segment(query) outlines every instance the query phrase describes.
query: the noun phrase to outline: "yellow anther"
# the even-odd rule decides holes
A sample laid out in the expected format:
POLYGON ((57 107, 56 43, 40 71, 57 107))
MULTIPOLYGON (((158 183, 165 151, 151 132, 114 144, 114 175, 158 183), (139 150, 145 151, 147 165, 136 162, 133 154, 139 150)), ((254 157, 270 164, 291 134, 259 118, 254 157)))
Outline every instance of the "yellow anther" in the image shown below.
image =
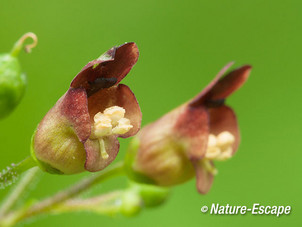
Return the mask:
POLYGON ((217 147, 208 147, 205 157, 208 159, 212 160, 215 159, 220 156, 221 152, 221 150, 217 147))
POLYGON ((235 139, 235 138, 230 132, 226 131, 225 131, 221 133, 217 136, 217 145, 222 148, 225 148, 230 146, 234 143, 235 139))
POLYGON ((211 160, 225 160, 229 159, 232 155, 233 151, 232 147, 234 142, 235 142, 235 138, 230 132, 226 131, 222 132, 216 136, 212 134, 209 135, 208 142, 208 147, 206 153, 205 158, 211 160))
POLYGON ((112 134, 112 128, 111 119, 107 116, 99 112, 94 117, 94 121, 95 121, 93 129, 93 133, 94 137, 98 137, 97 138, 110 135, 112 134))
POLYGON ((118 121, 118 125, 112 130, 113 134, 124 134, 128 132, 131 128, 132 128, 134 127, 130 124, 130 120, 126 118, 122 118, 118 121))
POLYGON ((213 147, 216 146, 217 142, 216 136, 215 136, 212 134, 210 134, 208 140, 208 145, 209 147, 213 147))
POLYGON ((104 114, 108 116, 112 121, 112 126, 116 126, 117 125, 119 120, 124 117, 125 113, 125 109, 121 107, 117 106, 113 106, 104 110, 104 114))
POLYGON ((121 135, 126 133, 132 128, 133 128, 129 119, 125 118, 124 119, 125 113, 125 109, 121 107, 117 106, 113 106, 104 110, 103 113, 99 112, 94 117, 94 123, 92 127, 92 132, 90 138, 93 139, 98 139, 99 143, 100 150, 101 156, 104 159, 108 159, 109 155, 106 151, 104 140, 103 138, 109 136, 116 134, 117 135, 121 135))
POLYGON ((230 146, 229 148, 223 151, 223 153, 222 151, 220 155, 216 157, 216 160, 223 161, 228 159, 231 158, 233 151, 233 150, 230 146))

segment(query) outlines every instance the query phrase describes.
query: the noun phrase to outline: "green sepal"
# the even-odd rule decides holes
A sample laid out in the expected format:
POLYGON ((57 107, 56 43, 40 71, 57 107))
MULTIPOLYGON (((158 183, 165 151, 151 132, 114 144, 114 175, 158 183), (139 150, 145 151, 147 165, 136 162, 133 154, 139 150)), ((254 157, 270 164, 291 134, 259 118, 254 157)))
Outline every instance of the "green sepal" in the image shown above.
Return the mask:
POLYGON ((35 130, 32 136, 31 140, 31 144, 30 151, 32 159, 36 162, 38 166, 42 171, 47 172, 53 174, 63 175, 64 173, 48 164, 42 161, 38 160, 35 154, 34 145, 34 139, 36 132, 36 130, 35 130))

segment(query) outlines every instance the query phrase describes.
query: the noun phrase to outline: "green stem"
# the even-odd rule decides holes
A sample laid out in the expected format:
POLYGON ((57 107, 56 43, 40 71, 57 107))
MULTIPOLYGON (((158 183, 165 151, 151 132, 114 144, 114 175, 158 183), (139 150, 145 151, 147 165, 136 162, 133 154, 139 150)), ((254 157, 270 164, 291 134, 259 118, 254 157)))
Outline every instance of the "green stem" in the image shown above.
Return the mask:
POLYGON ((31 156, 29 156, 29 157, 17 164, 12 164, 1 172, 0 173, 0 189, 3 189, 8 186, 15 182, 20 174, 37 165, 35 161, 33 160, 31 156))
POLYGON ((20 173, 24 172, 33 167, 37 166, 36 162, 35 162, 31 156, 29 156, 18 164, 17 163, 16 170, 17 171, 20 173))
POLYGON ((36 215, 44 213, 49 211, 57 205, 65 201, 78 195, 84 191, 89 189, 96 184, 107 179, 120 174, 124 172, 124 164, 125 163, 121 162, 114 165, 108 167, 104 170, 89 177, 82 180, 78 183, 65 190, 59 192, 53 196, 39 202, 29 207, 25 207, 21 209, 14 212, 10 213, 3 218, 0 222, 0 226, 11 226, 25 219, 27 219, 36 215))
POLYGON ((37 177, 40 170, 38 167, 35 167, 27 172, 21 179, 19 183, 15 186, 9 195, 8 195, 3 203, 0 208, 0 218, 4 215, 17 203, 24 193, 27 188, 34 180, 37 177))
POLYGON ((100 214, 112 216, 119 213, 121 209, 122 203, 121 198, 124 192, 122 191, 114 191, 103 195, 87 199, 71 199, 59 204, 59 205, 53 208, 50 212, 54 214, 59 214, 71 212, 82 211, 87 211, 94 212, 100 214))

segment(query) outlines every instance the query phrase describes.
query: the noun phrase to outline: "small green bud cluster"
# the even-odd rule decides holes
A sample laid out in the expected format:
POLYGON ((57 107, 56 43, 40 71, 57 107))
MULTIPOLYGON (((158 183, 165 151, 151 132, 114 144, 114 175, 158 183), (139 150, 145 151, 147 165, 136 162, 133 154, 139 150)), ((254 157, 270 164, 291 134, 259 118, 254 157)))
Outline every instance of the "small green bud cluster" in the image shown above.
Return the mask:
POLYGON ((156 185, 140 184, 134 183, 132 182, 127 190, 125 190, 122 196, 121 211, 122 214, 126 216, 133 216, 139 213, 143 207, 154 207, 159 205, 163 203, 167 198, 169 194, 169 190, 167 188, 155 186, 156 185))

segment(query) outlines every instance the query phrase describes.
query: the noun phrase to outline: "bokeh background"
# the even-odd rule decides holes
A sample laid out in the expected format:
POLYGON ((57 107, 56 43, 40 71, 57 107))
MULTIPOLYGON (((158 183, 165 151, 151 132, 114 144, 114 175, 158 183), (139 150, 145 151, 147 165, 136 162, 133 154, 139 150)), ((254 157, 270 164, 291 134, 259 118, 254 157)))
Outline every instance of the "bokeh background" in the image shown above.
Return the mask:
MULTIPOLYGON (((28 155, 31 135, 42 117, 63 93, 67 90, 72 79, 88 61, 94 59, 111 47, 129 41, 137 42, 140 50, 140 57, 137 64, 123 82, 131 87, 140 103, 143 114, 143 124, 153 121, 168 111, 196 95, 216 74, 227 62, 236 61, 235 67, 248 63, 253 66, 251 77, 244 87, 229 98, 226 102, 236 110, 241 129, 242 141, 239 151, 234 158, 227 162, 217 163, 219 173, 209 194, 203 196, 196 193, 194 180, 174 188, 168 201, 159 208, 145 210, 134 218, 117 217, 111 218, 89 213, 76 213, 57 216, 47 216, 27 222, 24 226, 166 226, 298 226, 301 222, 302 202, 301 191, 301 111, 301 50, 302 1, 285 0, 217 1, 209 0, 195 1, 157 0, 153 1, 93 0, 80 1, 66 0, 41 1, 37 0, 23 1, 19 0, 9 1, 0 0, 0 52, 9 51, 14 42, 24 33, 30 31, 35 32, 39 38, 39 44, 30 55, 21 54, 21 64, 28 77, 28 88, 24 98, 14 113, 0 122, 0 164, 1 169, 13 162, 18 162, 28 155), (265 205, 292 205, 292 211, 290 215, 280 217, 260 215, 218 215, 201 214, 200 209, 204 204, 209 206, 213 203, 250 206, 254 203, 265 205)), ((75 176, 57 176, 45 174, 31 195, 37 198, 42 198, 63 188, 90 173, 85 173, 75 176)), ((96 188, 93 193, 98 193, 125 186, 125 178, 118 178, 96 188)), ((117 159, 122 160, 129 140, 121 140, 121 149, 117 159)), ((9 190, 0 191, 1 198, 9 190)))

